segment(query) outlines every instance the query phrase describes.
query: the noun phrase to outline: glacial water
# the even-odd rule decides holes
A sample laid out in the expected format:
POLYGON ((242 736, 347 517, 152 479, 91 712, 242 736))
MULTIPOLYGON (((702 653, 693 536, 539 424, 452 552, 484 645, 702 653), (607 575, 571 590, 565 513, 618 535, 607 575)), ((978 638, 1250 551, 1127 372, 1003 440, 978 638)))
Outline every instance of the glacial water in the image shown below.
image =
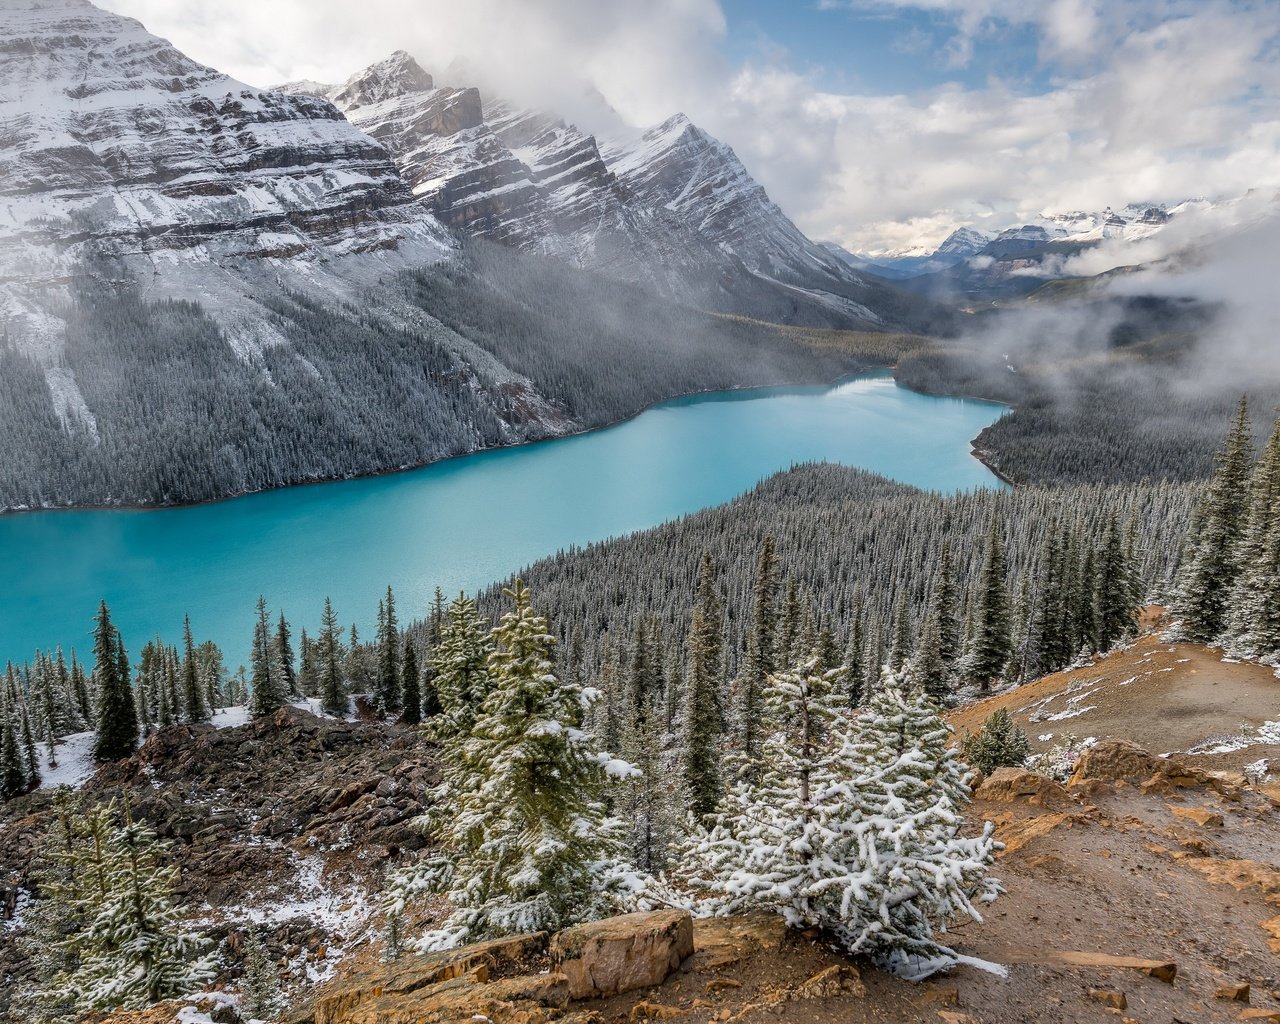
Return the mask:
POLYGON ((824 460, 865 468, 919 487, 948 491, 1001 484, 970 452, 970 440, 1004 412, 987 402, 925 396, 900 388, 885 374, 863 376, 829 387, 792 387, 706 394, 664 403, 623 424, 578 436, 465 456, 416 470, 350 481, 294 487, 194 507, 140 511, 52 511, 0 516, 0 659, 28 660, 37 648, 74 647, 83 659, 91 657, 91 625, 99 600, 105 598, 133 656, 151 635, 178 642, 184 613, 189 613, 197 642, 211 638, 222 647, 232 668, 247 659, 258 594, 295 625, 314 633, 325 594, 332 598, 341 621, 355 621, 369 639, 379 596, 392 584, 402 624, 422 615, 437 584, 448 594, 480 588, 562 548, 636 531, 729 500, 772 473, 800 462, 824 460))

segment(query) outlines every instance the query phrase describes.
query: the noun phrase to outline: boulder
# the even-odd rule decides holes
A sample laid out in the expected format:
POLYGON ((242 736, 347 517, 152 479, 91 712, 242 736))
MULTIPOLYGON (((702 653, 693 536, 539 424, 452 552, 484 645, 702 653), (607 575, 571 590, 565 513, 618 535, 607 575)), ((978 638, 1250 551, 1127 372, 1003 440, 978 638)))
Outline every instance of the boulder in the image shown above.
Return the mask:
POLYGON ((1242 1011, 1237 1019, 1243 1021, 1253 1021, 1268 1022, 1268 1024, 1280 1024, 1280 1010, 1268 1008, 1253 1008, 1242 1011))
POLYGON ((1248 1003, 1251 995, 1251 986, 1247 983, 1227 983, 1216 986, 1214 996, 1218 999, 1248 1003))
POLYGON ((1120 1010, 1127 1009, 1127 998, 1124 993, 1116 990, 1089 988, 1088 995, 1093 999, 1104 1004, 1105 1006, 1120 1010))
POLYGON ((428 1008, 442 1020, 449 1018, 438 1016, 464 1001, 464 991, 475 997, 503 1001, 502 993, 491 995, 477 991, 497 972, 508 969, 546 950, 546 933, 535 933, 464 946, 453 950, 417 956, 405 956, 392 963, 375 965, 324 988, 316 997, 313 1010, 315 1024, 353 1024, 376 1021, 380 1024, 394 1024, 386 1015, 390 1014, 398 1020, 401 1013, 410 1015, 428 1008), (462 983, 442 989, 442 983, 455 981, 462 983))
POLYGON ((1165 960, 1152 960, 1135 957, 1080 951, 1061 951, 1051 954, 1051 960, 1071 966, 1113 968, 1127 968, 1141 971, 1149 976, 1166 983, 1172 984, 1175 979, 1177 971, 1176 963, 1165 960))
POLYGON ((557 933, 552 939, 549 949, 553 967, 567 977, 571 997, 576 999, 606 997, 634 989, 658 985, 694 951, 693 917, 686 911, 666 910, 625 915, 580 925, 557 933))
POLYGON ((1022 768, 1002 767, 996 769, 974 792, 975 799, 1010 803, 1021 798, 1037 798, 1042 802, 1067 799, 1067 793, 1061 785, 1046 776, 1022 768))
POLYGON ((1110 782, 1138 782, 1146 780, 1159 773, 1163 767, 1162 760, 1133 743, 1121 740, 1102 740, 1082 753, 1069 782, 1070 786, 1084 785, 1091 781, 1110 782))

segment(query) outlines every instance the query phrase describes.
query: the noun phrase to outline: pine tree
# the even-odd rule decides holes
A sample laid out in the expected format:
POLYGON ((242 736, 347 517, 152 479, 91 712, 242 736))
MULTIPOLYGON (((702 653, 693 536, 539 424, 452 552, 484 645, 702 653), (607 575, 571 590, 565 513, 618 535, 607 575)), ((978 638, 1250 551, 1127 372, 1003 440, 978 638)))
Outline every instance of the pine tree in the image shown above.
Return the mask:
POLYGON ((416 725, 422 721, 422 699, 419 668, 415 647, 412 640, 406 639, 401 668, 402 679, 400 687, 403 699, 403 709, 400 719, 405 724, 416 725))
POLYGON ((911 625, 905 593, 901 593, 896 603, 890 633, 890 644, 887 664, 895 673, 905 665, 911 650, 911 625))
POLYGON ((722 641, 719 627, 708 628, 706 617, 718 613, 718 602, 711 601, 704 593, 695 605, 689 630, 681 767, 682 781, 688 795, 691 812, 700 817, 711 813, 719 802, 722 788, 720 768, 721 759, 722 717, 718 696, 718 648, 722 641))
POLYGON ((206 701, 204 686, 200 678, 199 668, 188 615, 184 620, 184 657, 182 665, 183 691, 186 713, 186 722, 202 722, 209 720, 210 714, 206 701))
POLYGON ((1132 569, 1126 557, 1124 539, 1117 521, 1113 517, 1109 521, 1099 557, 1096 562, 1095 606, 1097 610, 1097 635, 1099 650, 1106 651, 1117 642, 1133 634, 1136 626, 1136 612, 1132 596, 1135 591, 1132 569))
POLYGON ((854 735, 840 754, 850 762, 852 778, 831 794, 855 805, 855 829, 843 836, 849 852, 841 859, 857 867, 828 898, 861 901, 865 909, 858 918, 841 922, 838 931, 847 950, 873 952, 893 965, 905 956, 954 957, 954 953, 936 938, 954 917, 982 920, 976 904, 993 900, 1001 887, 987 875, 997 850, 990 821, 978 836, 962 837, 963 809, 970 799, 968 772, 949 743, 951 733, 938 708, 925 694, 907 692, 901 676, 886 675, 859 721, 854 735), (874 845, 875 853, 864 861, 862 853, 874 845))
POLYGON ((321 696, 321 708, 327 714, 343 718, 349 710, 349 700, 343 685, 342 669, 343 657, 340 628, 331 600, 326 596, 323 609, 321 631, 317 642, 319 665, 319 684, 321 696))
POLYGON ((661 739, 658 728, 659 716, 649 697, 640 715, 633 719, 625 730, 622 754, 637 771, 628 780, 625 794, 620 801, 622 816, 631 826, 631 851, 630 862, 642 871, 653 874, 665 868, 669 844, 672 839, 677 818, 674 803, 675 795, 666 784, 668 773, 664 772, 661 739))
POLYGON ((257 606, 257 615, 251 657, 252 668, 251 687, 251 713, 254 718, 270 717, 287 702, 283 669, 279 664, 278 649, 272 638, 270 622, 265 598, 260 595, 257 606))
POLYGON ((957 613, 958 597, 950 541, 944 540, 940 551, 938 571, 934 588, 932 608, 938 622, 941 655, 948 669, 953 669, 959 657, 961 640, 959 619, 957 613))
POLYGON ((10 705, 0 710, 0 796, 7 800, 20 795, 27 790, 27 777, 23 764, 14 718, 14 708, 10 705))
POLYGON ((294 668, 295 658, 289 625, 282 611, 278 620, 274 639, 275 653, 275 663, 280 669, 283 679, 282 687, 288 699, 295 698, 300 695, 299 682, 294 668))
POLYGON ((908 675, 912 689, 921 692, 941 706, 952 696, 947 666, 942 654, 942 640, 936 607, 930 614, 921 633, 919 642, 909 667, 908 675))
POLYGON ((1029 742, 1025 732, 1014 724, 1007 710, 1000 708, 987 717, 982 727, 976 735, 966 738, 963 744, 964 755, 974 767, 988 775, 998 767, 1023 767, 1031 753, 1029 742))
POLYGON ((1173 608, 1182 619, 1183 636, 1194 642, 1208 643, 1218 638, 1227 624, 1230 597, 1234 590, 1240 568, 1238 560, 1240 544, 1245 532, 1249 493, 1248 482, 1253 457, 1247 398, 1241 397, 1234 424, 1218 455, 1216 470, 1197 509, 1173 608))
POLYGON ((753 591, 752 621, 745 668, 740 678, 736 714, 739 746, 744 755, 744 764, 749 766, 755 763, 761 737, 759 727, 763 691, 766 678, 774 671, 775 661, 776 604, 778 583, 774 538, 766 535, 762 544, 753 591))
POLYGON ((1005 568, 998 518, 993 516, 988 537, 985 557, 978 584, 974 614, 974 633, 967 674, 985 690, 1004 673, 1011 654, 1010 614, 1005 582, 1005 568))
POLYGON ((786 672, 768 675, 762 695, 759 760, 752 770, 741 769, 707 832, 696 834, 678 861, 677 876, 706 898, 711 911, 717 915, 763 909, 781 914, 792 925, 829 925, 831 912, 819 890, 829 882, 828 845, 836 828, 829 818, 833 811, 825 796, 840 779, 840 766, 834 756, 845 739, 848 724, 840 669, 821 671, 816 658, 810 658, 786 672))
POLYGON ((606 770, 629 776, 632 767, 604 760, 587 735, 569 724, 580 715, 583 692, 553 673, 553 644, 544 619, 532 610, 527 589, 518 580, 507 593, 514 605, 494 630, 489 643, 488 676, 493 681, 469 738, 459 745, 461 758, 445 764, 445 779, 428 820, 441 852, 393 881, 388 909, 395 913, 419 890, 445 894, 455 909, 442 928, 424 937, 422 948, 440 948, 501 935, 559 928, 608 914, 619 877, 626 832, 619 821, 610 818, 600 797, 606 770))
POLYGON ((866 688, 866 645, 863 627, 862 601, 860 595, 856 601, 850 622, 848 643, 845 660, 848 670, 846 681, 849 706, 856 709, 864 699, 866 688))
POLYGON ((404 704, 401 693, 400 640, 393 590, 388 586, 385 599, 380 605, 379 626, 377 639, 378 659, 376 697, 386 711, 393 713, 398 712, 404 704))
POLYGON ((29 714, 25 706, 20 706, 20 711, 21 740, 27 784, 33 787, 39 785, 41 778, 39 764, 34 735, 31 727, 29 714))
POLYGON ((1252 656, 1269 656, 1280 652, 1280 419, 1278 419, 1250 482, 1249 510, 1239 547, 1238 562, 1241 568, 1231 598, 1227 632, 1233 650, 1252 656))
POLYGON ((95 631, 95 664, 94 673, 98 694, 96 718, 97 728, 94 749, 94 757, 101 761, 119 760, 132 754, 139 738, 138 718, 131 685, 127 658, 123 657, 123 642, 111 621, 107 605, 101 601, 95 631))
POLYGON ((55 979, 57 987, 73 995, 78 1011, 140 1008, 160 1000, 186 994, 213 976, 214 959, 202 937, 183 929, 180 912, 172 900, 178 870, 161 865, 166 849, 146 826, 131 819, 126 810, 122 824, 114 824, 115 803, 87 812, 78 827, 76 841, 70 853, 54 853, 55 859, 65 862, 78 878, 73 892, 59 894, 71 900, 82 925, 63 945, 75 954, 75 966, 55 979))
POLYGON ((433 650, 431 660, 435 685, 442 708, 433 723, 440 736, 464 738, 469 735, 478 713, 492 686, 488 664, 491 643, 484 627, 484 622, 473 601, 460 593, 450 604, 441 631, 440 641, 433 650))
POLYGON ((245 932, 242 942, 243 963, 240 983, 241 999, 241 1016, 244 1020, 270 1021, 276 1017, 283 1005, 276 962, 269 955, 266 945, 256 929, 250 928, 245 932))

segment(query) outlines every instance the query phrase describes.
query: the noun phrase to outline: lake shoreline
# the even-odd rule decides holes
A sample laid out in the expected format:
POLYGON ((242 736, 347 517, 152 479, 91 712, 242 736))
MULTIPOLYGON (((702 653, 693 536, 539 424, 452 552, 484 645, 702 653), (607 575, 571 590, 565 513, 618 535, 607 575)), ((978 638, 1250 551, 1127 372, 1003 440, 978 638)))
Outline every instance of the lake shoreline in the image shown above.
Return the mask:
MULTIPOLYGON (((377 478, 411 472, 484 453, 524 448, 604 431, 623 425, 662 405, 719 393, 730 394, 748 391, 767 391, 798 387, 833 387, 857 378, 889 373, 898 387, 926 397, 952 398, 995 405, 1012 411, 1013 407, 990 398, 957 394, 938 394, 908 386, 899 380, 894 365, 869 367, 842 374, 832 379, 815 383, 789 382, 774 384, 754 384, 702 389, 673 395, 654 401, 627 415, 601 424, 524 440, 475 448, 418 462, 336 476, 314 477, 207 498, 157 503, 115 502, 0 508, 0 518, 43 513, 108 512, 156 512, 214 505, 256 495, 299 488, 377 478)), ((970 440, 971 454, 998 479, 1009 486, 1018 486, 988 461, 976 444, 980 434, 970 440)))

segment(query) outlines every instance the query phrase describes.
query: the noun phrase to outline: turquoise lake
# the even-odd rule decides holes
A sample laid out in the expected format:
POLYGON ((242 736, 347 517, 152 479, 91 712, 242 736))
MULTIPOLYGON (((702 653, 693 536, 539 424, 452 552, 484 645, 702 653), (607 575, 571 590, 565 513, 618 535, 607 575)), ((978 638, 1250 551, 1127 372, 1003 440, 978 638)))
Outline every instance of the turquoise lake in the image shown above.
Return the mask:
POLYGON ((223 648, 230 668, 246 660, 259 593, 295 626, 314 632, 326 594, 343 622, 355 621, 369 639, 378 600, 388 584, 394 586, 401 624, 423 615, 434 588, 474 591, 560 549, 646 528, 741 495, 764 477, 800 462, 823 460, 865 468, 919 487, 948 491, 1001 484, 970 452, 970 440, 1005 411, 994 403, 925 396, 898 387, 886 373, 823 387, 773 388, 699 395, 664 403, 621 425, 568 438, 464 456, 412 471, 350 481, 294 487, 194 507, 141 511, 51 511, 0 516, 0 659, 22 660, 58 644, 89 657, 93 614, 104 597, 134 657, 149 636, 179 641, 183 614, 189 612, 197 642, 211 638, 223 648))

